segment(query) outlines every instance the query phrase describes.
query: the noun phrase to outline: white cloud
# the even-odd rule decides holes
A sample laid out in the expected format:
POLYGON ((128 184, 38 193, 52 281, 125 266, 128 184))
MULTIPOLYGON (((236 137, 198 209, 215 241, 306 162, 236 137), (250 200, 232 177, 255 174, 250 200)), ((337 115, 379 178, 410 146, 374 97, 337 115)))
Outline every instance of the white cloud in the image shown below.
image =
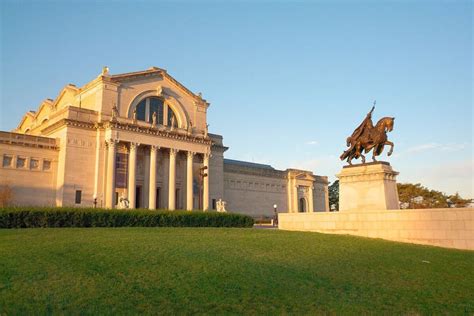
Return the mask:
POLYGON ((306 142, 306 145, 319 145, 319 142, 315 140, 310 141, 306 142))
POLYGON ((452 152, 459 151, 464 149, 468 147, 468 143, 454 143, 442 144, 434 142, 423 144, 411 147, 394 154, 394 157, 400 157, 406 155, 406 154, 421 153, 433 151, 452 152))
POLYGON ((406 153, 411 153, 422 152, 431 150, 452 151, 457 151, 466 148, 466 143, 458 144, 454 143, 446 144, 441 144, 433 142, 434 143, 429 143, 411 147, 404 151, 406 153))

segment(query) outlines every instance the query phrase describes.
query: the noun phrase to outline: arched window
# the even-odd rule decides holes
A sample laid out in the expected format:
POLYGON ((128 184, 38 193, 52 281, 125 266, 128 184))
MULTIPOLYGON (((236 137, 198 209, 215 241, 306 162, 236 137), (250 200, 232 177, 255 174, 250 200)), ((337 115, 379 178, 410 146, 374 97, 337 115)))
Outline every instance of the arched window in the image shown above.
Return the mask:
POLYGON ((153 113, 156 113, 157 117, 156 123, 158 124, 171 126, 176 127, 178 126, 176 116, 172 109, 166 104, 162 98, 156 97, 148 97, 139 102, 136 107, 136 113, 137 120, 143 121, 151 123, 153 117, 153 113), (167 109, 167 114, 166 121, 164 121, 165 117, 164 116, 167 109))

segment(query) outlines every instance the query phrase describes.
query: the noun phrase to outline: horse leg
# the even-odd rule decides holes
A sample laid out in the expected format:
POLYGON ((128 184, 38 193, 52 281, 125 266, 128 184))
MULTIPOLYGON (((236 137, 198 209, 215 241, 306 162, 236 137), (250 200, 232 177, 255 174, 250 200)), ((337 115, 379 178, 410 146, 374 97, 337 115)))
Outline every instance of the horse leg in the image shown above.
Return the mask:
POLYGON ((390 145, 391 147, 391 148, 387 155, 390 156, 392 155, 394 147, 394 143, 390 141, 386 140, 388 141, 385 141, 384 145, 390 145))
POLYGON ((372 158, 373 162, 377 162, 376 157, 375 159, 376 155, 376 147, 375 149, 374 147, 373 152, 372 158))
POLYGON ((356 156, 359 156, 359 154, 362 159, 362 163, 365 163, 365 157, 362 153, 360 149, 361 149, 361 145, 359 143, 356 147, 356 156))

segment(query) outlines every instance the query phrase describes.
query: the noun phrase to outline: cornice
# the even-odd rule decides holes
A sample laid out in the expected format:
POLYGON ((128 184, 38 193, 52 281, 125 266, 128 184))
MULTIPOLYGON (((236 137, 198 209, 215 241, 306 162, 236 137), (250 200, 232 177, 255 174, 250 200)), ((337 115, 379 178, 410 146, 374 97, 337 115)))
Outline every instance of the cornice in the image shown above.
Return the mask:
POLYGON ((209 146, 213 145, 212 140, 208 138, 204 138, 190 135, 185 135, 175 132, 167 130, 160 130, 156 128, 148 127, 142 127, 137 125, 125 123, 107 121, 109 122, 99 123, 96 128, 100 128, 101 127, 105 129, 120 130, 161 137, 171 139, 207 145, 209 146))

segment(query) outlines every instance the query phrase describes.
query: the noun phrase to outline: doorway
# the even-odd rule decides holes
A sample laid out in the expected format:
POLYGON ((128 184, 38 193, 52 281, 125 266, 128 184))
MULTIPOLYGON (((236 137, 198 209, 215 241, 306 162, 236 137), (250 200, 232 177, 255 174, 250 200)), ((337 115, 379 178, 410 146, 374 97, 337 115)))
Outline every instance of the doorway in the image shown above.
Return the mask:
POLYGON ((300 198, 299 203, 299 207, 298 211, 301 212, 306 212, 306 199, 304 198, 300 198))
POLYGON ((155 207, 156 209, 160 209, 161 207, 161 189, 162 188, 158 187, 156 189, 156 200, 155 207))
POLYGON ((142 196, 142 187, 140 186, 136 186, 135 203, 135 208, 140 208, 142 207, 141 202, 142 196))

